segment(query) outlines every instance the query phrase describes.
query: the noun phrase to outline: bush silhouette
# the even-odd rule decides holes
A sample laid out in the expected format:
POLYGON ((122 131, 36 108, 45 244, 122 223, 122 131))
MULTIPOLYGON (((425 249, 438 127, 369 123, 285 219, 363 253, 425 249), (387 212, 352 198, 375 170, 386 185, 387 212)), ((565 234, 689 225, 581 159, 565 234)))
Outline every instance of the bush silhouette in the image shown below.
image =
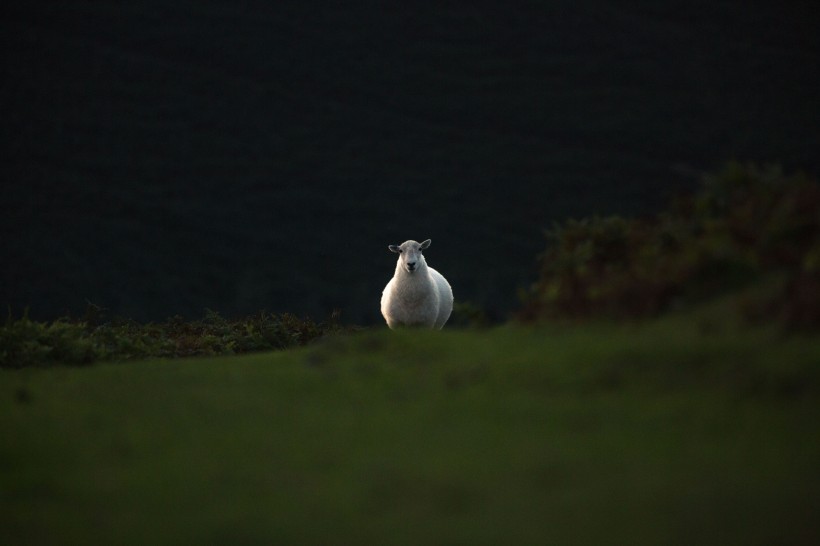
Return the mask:
POLYGON ((103 320, 100 308, 90 304, 86 316, 80 320, 63 319, 48 323, 33 321, 26 315, 18 319, 8 318, 4 326, 0 327, 0 368, 44 367, 56 364, 83 365, 100 360, 123 360, 240 354, 258 351, 282 349, 304 345, 317 338, 351 329, 340 324, 336 312, 326 321, 317 323, 309 318, 301 319, 291 314, 277 314, 262 312, 240 319, 229 320, 212 311, 207 311, 204 319, 187 321, 177 316, 160 323, 143 324, 124 319, 103 320))
POLYGON ((539 256, 539 277, 525 296, 519 318, 525 321, 555 318, 635 318, 655 316, 667 310, 689 306, 770 278, 778 279, 777 287, 765 296, 740 301, 741 313, 749 320, 775 319, 790 328, 816 328, 820 323, 820 185, 804 175, 785 176, 779 167, 760 168, 731 162, 719 173, 705 177, 701 190, 694 195, 675 200, 667 210, 651 218, 627 219, 616 216, 571 220, 547 232, 547 250, 539 256))

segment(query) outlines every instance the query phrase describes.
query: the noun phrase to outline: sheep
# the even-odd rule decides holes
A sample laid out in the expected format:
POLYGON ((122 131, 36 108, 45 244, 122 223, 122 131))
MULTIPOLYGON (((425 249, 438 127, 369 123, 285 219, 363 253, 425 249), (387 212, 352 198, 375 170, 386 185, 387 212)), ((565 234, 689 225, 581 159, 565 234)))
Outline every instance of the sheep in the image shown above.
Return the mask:
POLYGON ((399 245, 389 245, 389 249, 399 255, 393 278, 387 284, 381 296, 381 312, 390 328, 395 329, 402 326, 420 326, 442 330, 452 311, 454 298, 451 287, 444 277, 434 269, 428 266, 421 252, 432 244, 429 238, 421 243, 409 240, 399 245))

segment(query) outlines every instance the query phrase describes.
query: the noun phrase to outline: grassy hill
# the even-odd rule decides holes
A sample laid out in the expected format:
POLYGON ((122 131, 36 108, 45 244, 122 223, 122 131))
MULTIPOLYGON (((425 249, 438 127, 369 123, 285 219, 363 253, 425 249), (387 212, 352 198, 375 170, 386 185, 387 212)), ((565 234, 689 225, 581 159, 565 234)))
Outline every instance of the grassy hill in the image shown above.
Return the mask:
POLYGON ((816 432, 820 416, 820 344, 814 337, 784 336, 769 329, 736 329, 720 310, 637 325, 509 326, 480 331, 414 332, 372 331, 320 340, 304 348, 249 356, 102 364, 81 368, 0 370, 0 535, 14 544, 268 544, 272 543, 413 544, 606 544, 816 544, 820 536, 815 510, 820 497, 820 438, 816 432))

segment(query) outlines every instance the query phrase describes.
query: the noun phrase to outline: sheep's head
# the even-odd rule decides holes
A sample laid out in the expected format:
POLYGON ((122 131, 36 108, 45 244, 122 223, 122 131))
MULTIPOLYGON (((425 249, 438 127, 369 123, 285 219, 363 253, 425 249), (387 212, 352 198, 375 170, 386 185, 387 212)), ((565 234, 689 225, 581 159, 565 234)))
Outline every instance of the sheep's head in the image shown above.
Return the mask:
POLYGON ((389 245, 389 249, 393 252, 399 254, 399 262, 404 270, 410 273, 414 273, 422 264, 426 263, 422 254, 422 251, 430 246, 432 240, 428 239, 421 243, 411 240, 406 241, 400 245, 389 245))

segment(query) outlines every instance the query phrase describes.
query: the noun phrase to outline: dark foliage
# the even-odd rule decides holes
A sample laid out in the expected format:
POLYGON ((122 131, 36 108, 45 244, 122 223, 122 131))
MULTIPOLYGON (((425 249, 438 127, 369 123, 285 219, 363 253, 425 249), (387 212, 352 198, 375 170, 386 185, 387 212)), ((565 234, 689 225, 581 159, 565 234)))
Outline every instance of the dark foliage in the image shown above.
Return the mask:
POLYGON ((493 322, 491 317, 489 317, 485 310, 475 303, 470 301, 461 301, 455 300, 453 307, 453 311, 447 323, 448 327, 469 328, 482 328, 487 327, 493 322))
POLYGON ((340 324, 338 312, 334 312, 329 320, 317 323, 309 318, 301 319, 291 314, 274 314, 262 312, 237 320, 229 320, 212 311, 208 311, 202 320, 186 321, 179 317, 173 317, 162 323, 141 324, 131 320, 117 319, 110 321, 101 320, 100 308, 91 305, 82 320, 61 319, 49 323, 33 321, 26 315, 19 319, 8 318, 6 324, 0 328, 0 368, 44 367, 56 364, 83 365, 101 360, 118 361, 136 359, 226 355, 287 348, 304 345, 319 337, 351 330, 340 324))
POLYGON ((820 185, 803 175, 785 176, 778 167, 761 168, 731 163, 716 175, 706 177, 701 190, 693 196, 678 199, 665 212, 650 218, 597 217, 560 224, 547 233, 549 247, 540 257, 540 276, 525 297, 520 317, 524 320, 601 317, 616 318, 653 316, 667 310, 684 307, 741 289, 753 283, 773 282, 774 288, 740 300, 742 316, 752 321, 776 320, 793 329, 820 327, 820 185))

